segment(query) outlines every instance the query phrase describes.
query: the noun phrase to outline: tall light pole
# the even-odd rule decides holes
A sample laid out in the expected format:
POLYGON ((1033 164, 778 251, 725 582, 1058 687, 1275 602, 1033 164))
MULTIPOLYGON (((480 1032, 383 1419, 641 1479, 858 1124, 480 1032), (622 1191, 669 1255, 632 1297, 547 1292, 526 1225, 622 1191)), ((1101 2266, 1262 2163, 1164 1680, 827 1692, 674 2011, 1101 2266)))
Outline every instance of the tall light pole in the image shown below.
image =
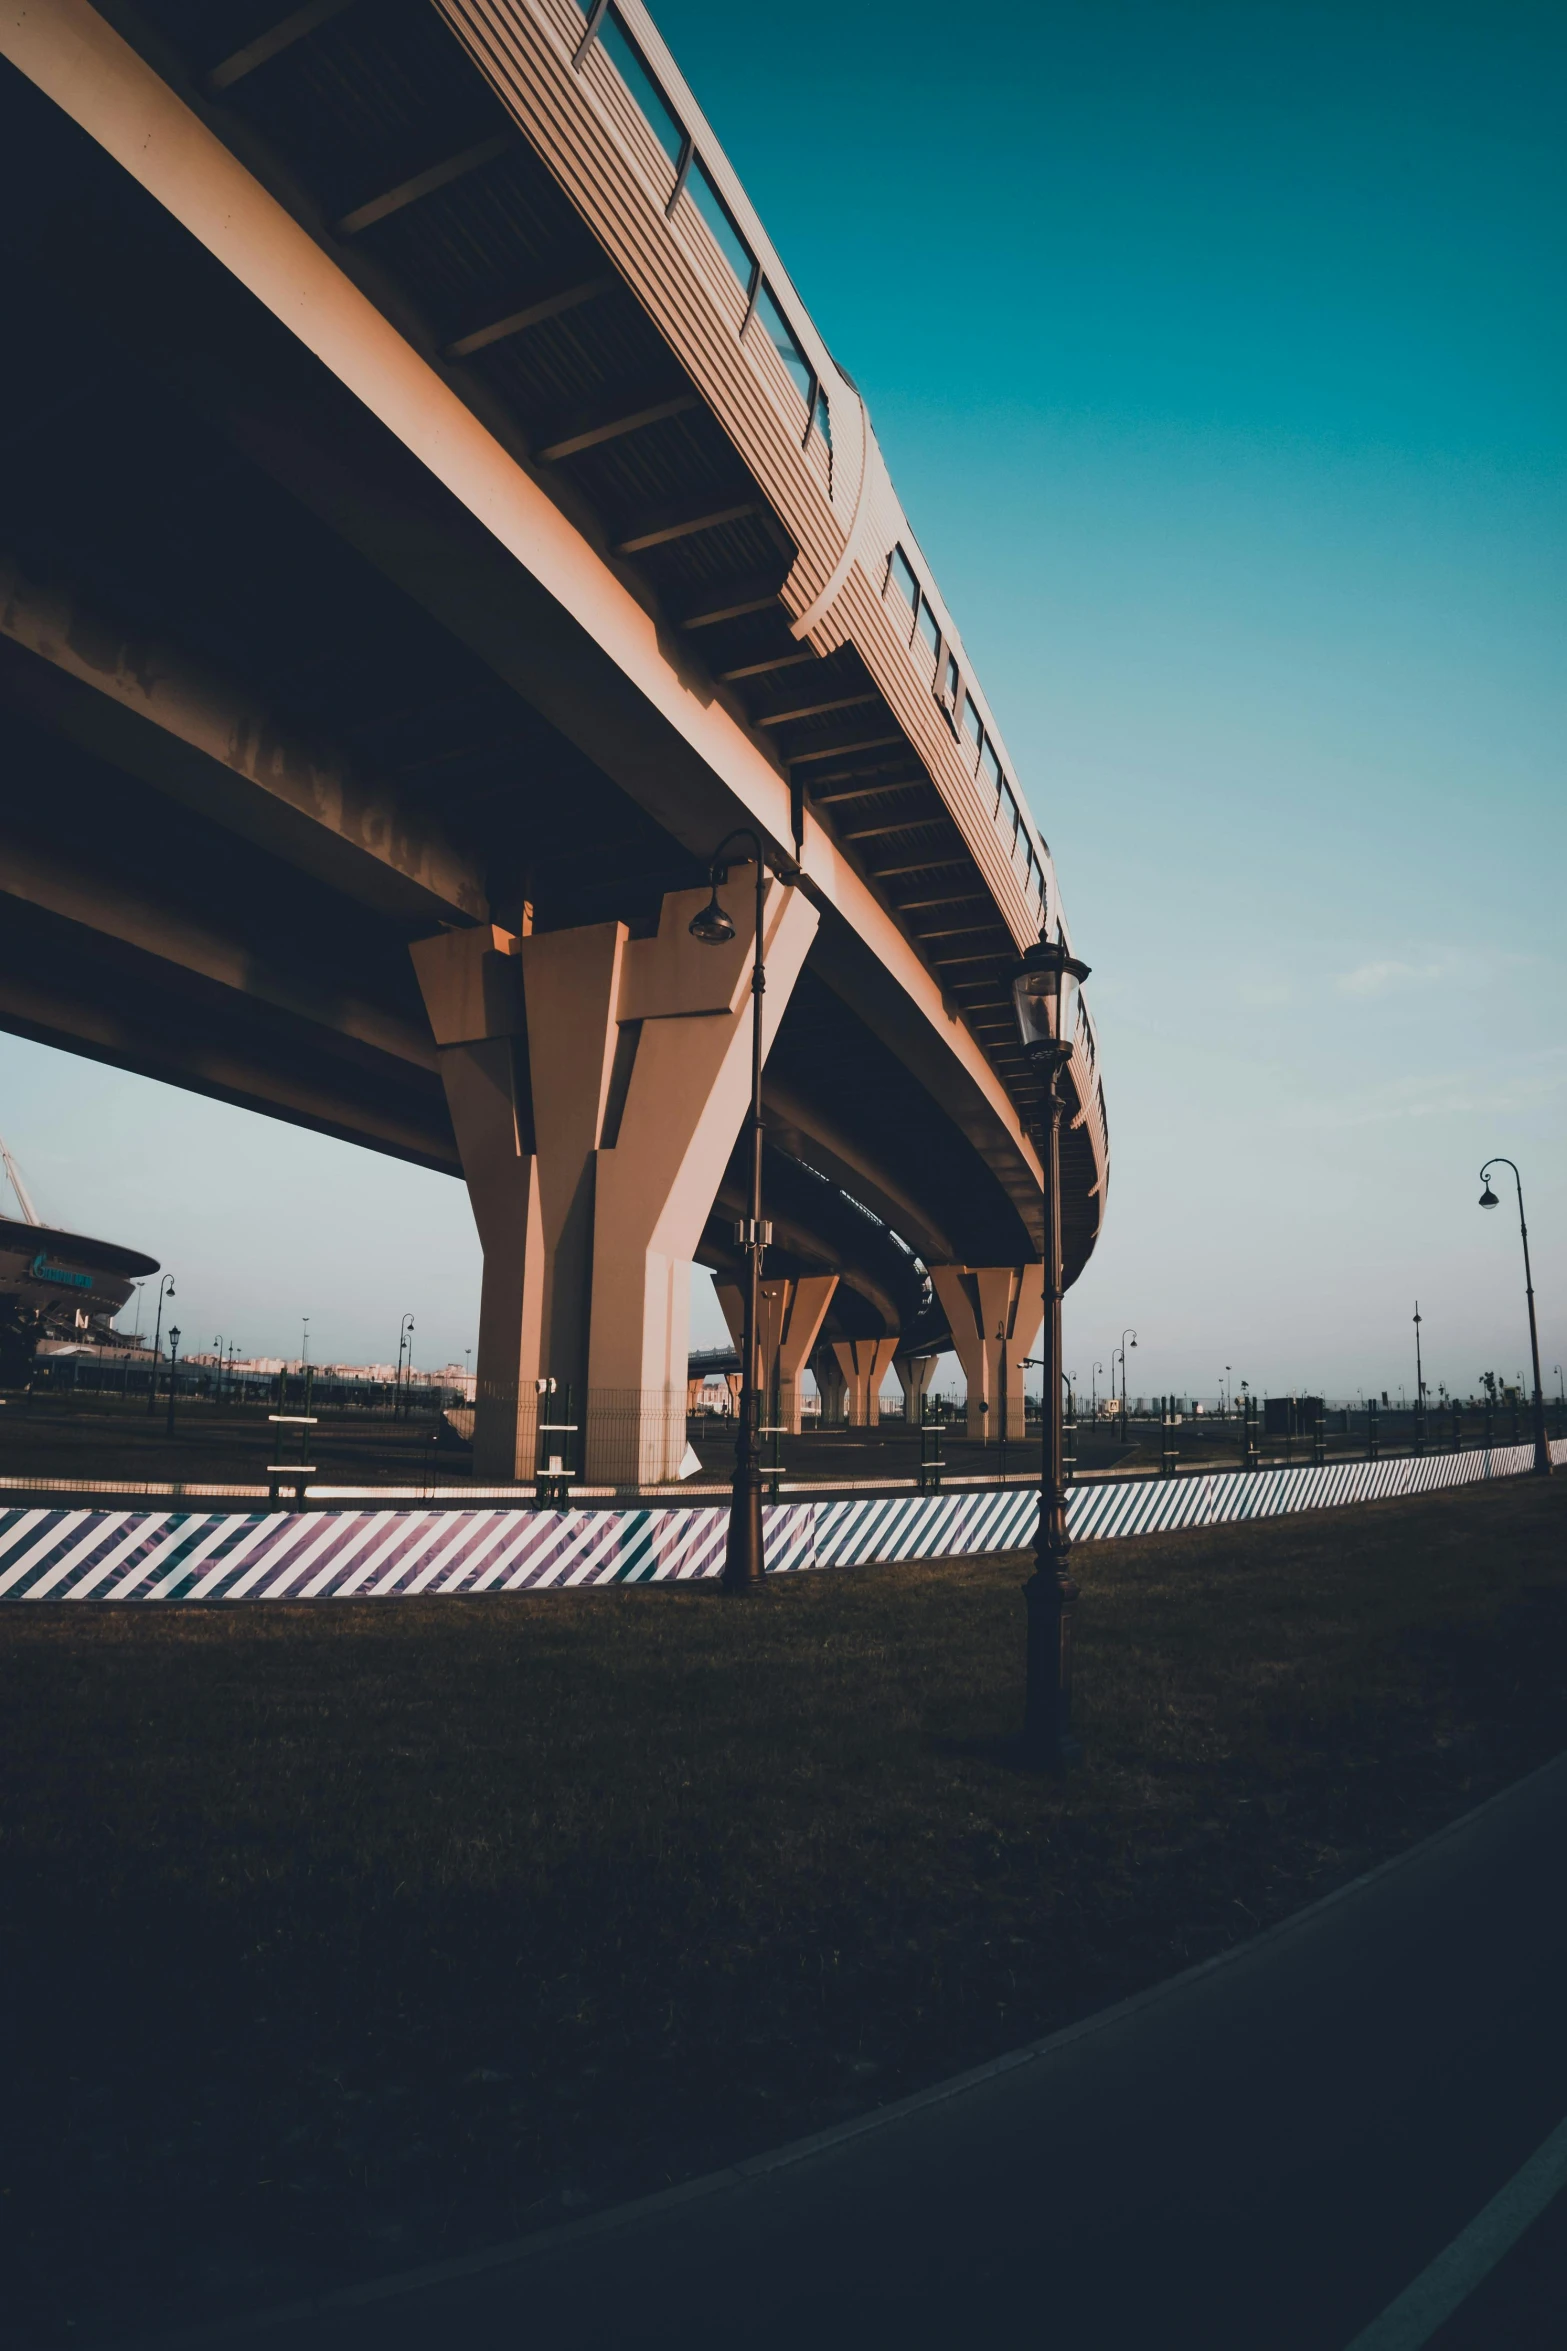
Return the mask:
POLYGON ((1422 1319, 1416 1299, 1413 1318, 1416 1354, 1417 1386, 1416 1407, 1415 1450, 1420 1453, 1424 1450, 1425 1416, 1425 1395, 1420 1335, 1422 1319))
POLYGON ((394 1421, 399 1415, 402 1408, 403 1374, 405 1350, 411 1375, 411 1345, 415 1318, 411 1312, 404 1314, 400 1320, 396 1378, 394 1386, 394 1421))
POLYGON ((1090 968, 1068 954, 1063 938, 1048 939, 1048 917, 1038 941, 1023 957, 1011 975, 1014 1006, 1023 1049, 1042 1082, 1046 1099, 1038 1135, 1044 1183, 1042 1230, 1043 1290, 1041 1465, 1034 1571, 1024 1589, 1027 1617, 1026 1688, 1022 1747, 1026 1759, 1037 1766, 1061 1770, 1081 1760, 1081 1746, 1071 1730, 1072 1644, 1078 1589, 1069 1571, 1071 1545, 1067 1519, 1061 1394, 1063 1278, 1060 1193, 1060 1132, 1063 1113, 1062 1087, 1074 1045, 1082 984, 1090 968))
POLYGON ((1091 1373, 1091 1419, 1097 1420, 1097 1377, 1104 1369, 1103 1363, 1097 1361, 1092 1364, 1091 1373))
POLYGON ((1226 1364, 1225 1371, 1225 1405, 1224 1416, 1227 1420, 1231 1416, 1233 1401, 1232 1367, 1226 1364))
POLYGON ((214 1338, 212 1345, 215 1358, 215 1382, 214 1401, 221 1404, 223 1385, 223 1355, 224 1341, 220 1334, 214 1338))
POLYGON ((1526 1294, 1533 1377, 1534 1456, 1532 1467, 1534 1474, 1550 1475, 1553 1468, 1546 1431, 1534 1295, 1520 1173, 1511 1159, 1499 1156, 1486 1162, 1480 1171, 1483 1188, 1479 1203, 1482 1208, 1493 1208, 1499 1204, 1488 1180, 1491 1167, 1505 1165, 1514 1173, 1526 1283, 1526 1294))
POLYGON ((151 1417, 156 1411, 157 1372, 161 1340, 161 1315, 165 1297, 172 1298, 176 1291, 172 1275, 165 1275, 160 1279, 157 1296, 157 1311, 147 1412, 151 1417))
POLYGON ((1128 1342, 1134 1350, 1138 1342, 1135 1330, 1128 1328, 1122 1332, 1120 1346, 1112 1355, 1112 1385, 1114 1378, 1114 1364, 1118 1353, 1121 1367, 1121 1405, 1122 1443, 1129 1442, 1129 1417, 1127 1401, 1127 1374, 1126 1357, 1128 1342))
MULTIPOLYGON (((727 877, 726 853, 739 844, 748 847, 756 870, 752 978, 749 1214, 735 1226, 734 1237, 746 1260, 741 1357, 741 1387, 735 1439, 735 1465, 722 1589, 731 1595, 759 1591, 765 1579, 761 1453, 762 1386, 760 1294, 763 1256, 772 1229, 762 1219, 762 1122, 763 1000, 766 985, 763 924, 768 857, 756 832, 740 827, 721 840, 709 865, 710 899, 688 924, 689 934, 700 943, 717 947, 730 944, 736 937, 736 924, 717 898, 718 887, 727 877)), ((798 867, 775 858, 773 865, 787 887, 798 879, 798 867)))

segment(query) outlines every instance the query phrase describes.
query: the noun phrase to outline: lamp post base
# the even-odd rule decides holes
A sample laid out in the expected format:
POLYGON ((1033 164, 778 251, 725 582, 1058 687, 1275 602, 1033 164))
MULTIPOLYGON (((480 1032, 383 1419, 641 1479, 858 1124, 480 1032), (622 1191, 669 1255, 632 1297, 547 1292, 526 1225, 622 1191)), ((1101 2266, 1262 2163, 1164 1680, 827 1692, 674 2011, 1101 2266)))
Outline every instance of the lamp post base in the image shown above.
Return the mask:
POLYGON ((1027 1615, 1027 1663, 1024 1723, 1020 1747, 1022 1760, 1033 1769, 1065 1771, 1082 1762, 1083 1747, 1070 1728, 1072 1681, 1072 1639, 1078 1588, 1063 1563, 1053 1555, 1041 1555, 1033 1574, 1023 1588, 1027 1615))
POLYGON ((762 1509, 763 1499, 760 1477, 737 1480, 732 1500, 721 1588, 726 1595, 760 1593, 766 1582, 762 1509))

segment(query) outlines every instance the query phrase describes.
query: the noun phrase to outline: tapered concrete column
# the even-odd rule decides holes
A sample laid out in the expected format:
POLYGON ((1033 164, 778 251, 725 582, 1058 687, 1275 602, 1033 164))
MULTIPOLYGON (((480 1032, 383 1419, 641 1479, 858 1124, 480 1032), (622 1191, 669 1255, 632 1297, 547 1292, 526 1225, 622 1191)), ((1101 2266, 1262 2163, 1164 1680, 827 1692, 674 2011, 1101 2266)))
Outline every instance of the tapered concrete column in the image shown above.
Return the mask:
POLYGON ((972 1439, 1020 1441, 1024 1431, 1022 1358, 1034 1354, 1043 1320, 1042 1282, 1038 1266, 975 1268, 948 1266, 930 1268, 967 1384, 966 1434, 972 1439))
MULTIPOLYGON (((750 1093, 750 977, 754 915, 754 869, 737 867, 719 893, 737 936, 722 948, 693 941, 687 928, 707 892, 677 892, 664 899, 656 938, 624 941, 619 982, 616 1072, 597 1161, 588 1382, 600 1432, 590 1440, 589 1479, 620 1484, 653 1482, 676 1475, 686 1447, 683 1409, 689 1345, 689 1286, 695 1250, 747 1110, 750 1093)), ((818 924, 809 899, 774 880, 768 884, 763 919, 768 982, 763 1000, 763 1050, 769 1048, 818 924)))
MULTIPOLYGON (((801 1378, 817 1341, 840 1277, 832 1275, 768 1279, 761 1284, 762 1348, 766 1394, 764 1417, 770 1418, 775 1397, 777 1405, 777 1425, 790 1434, 801 1432, 801 1378)), ((743 1346, 744 1301, 738 1284, 726 1280, 715 1283, 718 1299, 737 1349, 743 1346)))
POLYGON ((479 1480, 507 1481, 532 1474, 543 1257, 520 967, 511 933, 487 926, 446 933, 415 944, 412 953, 439 1053, 439 1064, 483 1255, 475 1398, 474 1469, 479 1480))
MULTIPOLYGON (((740 867, 721 893, 737 928, 734 941, 719 949, 691 940, 687 927, 705 892, 666 897, 656 938, 634 941, 617 922, 515 939, 490 927, 447 933, 413 947, 484 1256, 474 1467, 489 1478, 533 1475, 536 1380, 549 1375, 572 1390, 572 1418, 585 1427, 587 1483, 637 1484, 677 1476, 685 1450, 690 1263, 749 1102, 749 999, 755 875, 740 867)), ((817 912, 802 895, 771 882, 765 902, 764 1050, 771 1042, 816 928, 817 912)))
MULTIPOLYGON (((610 923, 533 935, 519 942, 526 1008, 537 1177, 539 1230, 545 1256, 539 1278, 539 1370, 556 1378, 559 1391, 570 1385, 575 1419, 590 1382, 589 1335, 596 1220, 597 1167, 601 1145, 612 1127, 627 1048, 618 1018, 627 935, 623 924, 610 923)), ((688 1367, 680 1364, 682 1388, 688 1367)))
POLYGON ((821 1427, 844 1426, 846 1417, 847 1389, 843 1373, 831 1344, 818 1345, 811 1367, 821 1398, 821 1427))
POLYGON ((893 1367, 904 1395, 904 1417, 907 1424, 918 1427, 921 1423, 923 1399, 928 1389, 938 1357, 932 1355, 914 1357, 895 1357, 893 1367))
POLYGON ((833 1342, 833 1350, 845 1384, 848 1425, 856 1427, 875 1426, 879 1417, 877 1405, 881 1385, 898 1344, 896 1335, 875 1339, 861 1339, 833 1342))

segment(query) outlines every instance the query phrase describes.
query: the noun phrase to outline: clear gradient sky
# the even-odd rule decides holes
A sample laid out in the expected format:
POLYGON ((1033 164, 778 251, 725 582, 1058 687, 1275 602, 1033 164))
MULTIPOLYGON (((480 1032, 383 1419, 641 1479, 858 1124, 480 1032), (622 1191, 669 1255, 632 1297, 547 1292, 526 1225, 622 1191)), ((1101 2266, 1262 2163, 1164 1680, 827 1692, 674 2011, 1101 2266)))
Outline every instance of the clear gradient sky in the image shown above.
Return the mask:
MULTIPOLYGON (((1412 1371, 1409 1315, 1420 1297, 1430 1379, 1459 1388, 1525 1367, 1516 1223, 1475 1210, 1479 1160, 1508 1151, 1528 1182, 1546 1370, 1567 1356, 1567 1030, 1564 1025, 1567 277, 1567 20, 1558 6, 1105 0, 959 13, 918 0, 655 1, 655 14, 831 345, 865 391, 889 464, 1053 846, 1101 1032, 1114 1161, 1105 1238, 1068 1305, 1068 1363, 1082 1378, 1135 1325, 1132 1389, 1213 1391, 1226 1364, 1259 1387, 1393 1388, 1412 1371)), ((0 1038, 0 1123, 52 1218, 153 1249, 183 1278, 188 1344, 220 1330, 252 1349, 296 1351, 304 1311, 318 1357, 386 1357, 404 1306, 418 1315, 423 1362, 462 1357, 476 1325, 478 1251, 457 1185, 13 1040, 0 1038)))

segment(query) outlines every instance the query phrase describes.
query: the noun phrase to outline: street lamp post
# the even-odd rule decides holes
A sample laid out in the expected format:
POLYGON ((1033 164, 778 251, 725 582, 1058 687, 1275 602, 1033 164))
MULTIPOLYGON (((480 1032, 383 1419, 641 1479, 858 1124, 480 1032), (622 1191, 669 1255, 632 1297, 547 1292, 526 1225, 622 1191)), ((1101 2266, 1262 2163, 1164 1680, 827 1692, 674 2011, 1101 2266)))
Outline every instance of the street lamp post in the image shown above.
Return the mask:
POLYGON ((171 1324, 170 1335, 170 1369, 167 1405, 166 1434, 171 1439, 175 1432, 178 1346, 181 1334, 178 1326, 171 1324))
POLYGON ((1073 1047, 1082 985, 1089 968, 1068 953, 1064 940, 1047 938, 1048 921, 1011 976, 1014 1005, 1023 1049, 1044 1084, 1045 1101, 1039 1136, 1044 1184, 1042 1246, 1044 1310, 1042 1350, 1041 1475, 1034 1572, 1023 1589, 1027 1611, 1026 1686, 1022 1748, 1026 1760, 1037 1766, 1062 1770, 1081 1760, 1081 1746, 1071 1730, 1072 1640, 1078 1589, 1070 1573, 1061 1399, 1063 1279, 1060 1192, 1060 1131, 1063 1112, 1062 1086, 1073 1047))
POLYGON ((223 1355, 224 1341, 220 1335, 215 1337, 212 1343, 215 1361, 214 1378, 214 1402, 221 1405, 223 1390, 223 1378, 224 1360, 223 1355))
POLYGON ((156 1412, 156 1400, 157 1373, 161 1340, 161 1315, 165 1297, 171 1297, 176 1293, 172 1275, 166 1275, 160 1279, 157 1296, 157 1311, 148 1404, 147 1408, 149 1417, 156 1412))
POLYGON ((1416 1353, 1417 1387, 1413 1451, 1418 1455, 1423 1454, 1425 1449, 1426 1410, 1420 1335, 1422 1319, 1416 1299, 1413 1318, 1416 1353))
POLYGON ((1550 1475, 1553 1468, 1546 1432, 1544 1401, 1537 1332, 1535 1303, 1520 1174, 1511 1159, 1499 1156, 1487 1161, 1480 1171, 1483 1188, 1479 1203, 1482 1208, 1495 1208, 1499 1203, 1488 1181, 1491 1168, 1503 1164, 1513 1171, 1518 1201, 1520 1230, 1524 1263, 1533 1378, 1534 1454, 1532 1469, 1535 1474, 1550 1475))
MULTIPOLYGON (((721 841, 709 865, 710 898, 688 924, 689 934, 700 943, 721 947, 734 941, 737 928, 716 895, 720 882, 727 878, 726 854, 733 846, 747 845, 755 868, 754 936, 752 961, 751 1082, 749 1117, 749 1214, 735 1226, 735 1240, 746 1258, 741 1356, 741 1385, 735 1437, 735 1464, 722 1589, 731 1595, 760 1591, 765 1579, 761 1450, 762 1387, 760 1294, 763 1256, 772 1229, 762 1219, 762 1122, 763 1000, 766 985, 763 924, 768 857, 756 832, 740 827, 721 841)), ((798 877, 797 867, 774 859, 779 878, 789 887, 798 877)))
POLYGON ((399 1417, 403 1406, 403 1373, 405 1350, 407 1355, 409 1371, 411 1375, 411 1345, 414 1326, 414 1315, 410 1312, 403 1315, 400 1321, 396 1377, 394 1385, 394 1420, 399 1417))
POLYGON ((1129 1414, 1127 1400, 1127 1371, 1126 1358, 1128 1342, 1134 1350, 1138 1342, 1135 1330, 1128 1328, 1122 1332, 1120 1347, 1112 1353, 1112 1382, 1113 1386, 1115 1361, 1118 1353, 1121 1367, 1121 1443, 1129 1443, 1129 1414))

